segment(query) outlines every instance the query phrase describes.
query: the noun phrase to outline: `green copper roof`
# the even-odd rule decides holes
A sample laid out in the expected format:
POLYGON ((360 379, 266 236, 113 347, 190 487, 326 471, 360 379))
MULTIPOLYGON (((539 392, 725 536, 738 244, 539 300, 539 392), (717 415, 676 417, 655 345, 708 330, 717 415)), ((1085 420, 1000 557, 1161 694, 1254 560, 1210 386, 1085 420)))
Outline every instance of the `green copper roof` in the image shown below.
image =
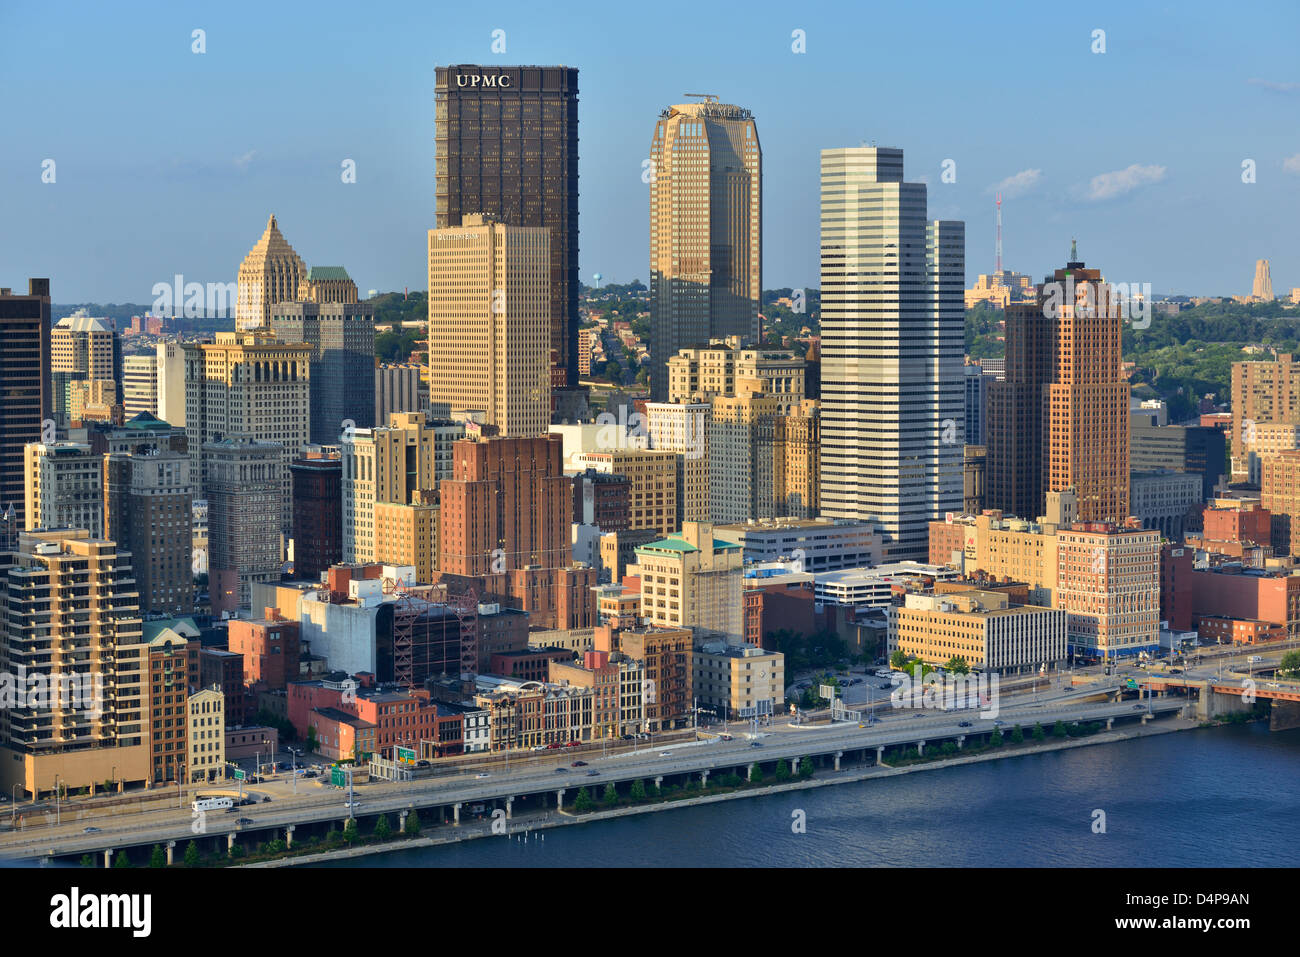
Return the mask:
POLYGON ((349 280, 350 278, 344 267, 336 266, 315 266, 308 269, 307 280, 349 280))
POLYGON ((133 429, 148 429, 152 430, 165 429, 171 429, 170 424, 147 412, 141 412, 124 423, 124 428, 133 429))
MULTIPOLYGON (((634 550, 639 553, 643 551, 666 551, 691 552, 699 550, 679 536, 674 535, 668 538, 649 543, 634 550)), ((714 551, 737 549, 741 548, 741 544, 714 538, 713 547, 714 551)))

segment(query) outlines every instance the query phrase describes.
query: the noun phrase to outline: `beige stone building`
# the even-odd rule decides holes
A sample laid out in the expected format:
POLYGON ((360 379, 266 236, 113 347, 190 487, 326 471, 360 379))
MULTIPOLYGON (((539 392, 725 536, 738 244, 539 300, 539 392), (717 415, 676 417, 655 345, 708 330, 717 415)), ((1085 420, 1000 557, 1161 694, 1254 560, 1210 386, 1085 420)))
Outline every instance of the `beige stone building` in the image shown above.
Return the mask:
POLYGON ((708 345, 683 348, 668 360, 668 402, 707 401, 715 396, 737 394, 737 382, 742 379, 759 379, 758 391, 781 397, 783 413, 797 406, 805 398, 806 380, 806 362, 789 350, 759 348, 745 345, 742 337, 732 336, 712 341, 708 345))
POLYGON ((902 604, 889 607, 889 654, 899 651, 932 664, 943 665, 956 656, 964 659, 969 667, 1001 673, 1038 670, 1045 663, 1049 668, 1064 663, 1067 651, 1067 614, 1063 610, 1027 605, 1012 606, 1004 593, 974 590, 934 595, 909 593, 902 604))
POLYGON ((785 675, 783 653, 765 650, 752 644, 731 644, 721 641, 701 643, 695 650, 693 658, 693 693, 700 706, 724 710, 729 720, 741 720, 758 715, 779 713, 784 703, 785 675))
POLYGON ((1153 653, 1159 648, 1161 535, 1158 531, 1096 523, 1080 523, 1058 530, 1058 580, 1055 607, 1068 611, 1069 643, 1074 656, 1106 660, 1135 656, 1141 652, 1153 653))
POLYGON ((806 399, 774 420, 773 453, 773 482, 774 510, 777 515, 801 518, 815 518, 820 512, 820 401, 806 399))
POLYGON ((225 696, 220 687, 204 688, 189 696, 187 702, 188 721, 187 734, 187 776, 190 783, 213 783, 225 780, 225 719, 224 710, 225 696))
POLYGON ((115 380, 121 375, 118 338, 111 319, 76 315, 61 319, 50 331, 50 357, 51 373, 65 372, 82 374, 86 380, 115 380))
POLYGON ((387 564, 413 566, 416 570, 416 582, 431 583, 436 573, 439 553, 439 523, 440 511, 435 490, 416 490, 409 503, 380 502, 374 505, 375 561, 387 564))
POLYGON ((497 426, 504 437, 529 437, 545 434, 550 418, 551 394, 551 231, 543 227, 511 227, 483 215, 466 215, 461 226, 428 231, 430 401, 449 404, 454 408, 483 409, 486 423, 497 426))
POLYGON ((272 307, 278 303, 295 301, 307 273, 307 266, 281 234, 275 216, 271 215, 262 236, 240 265, 237 276, 236 331, 244 331, 269 324, 272 307))
POLYGON ((781 396, 760 391, 763 383, 758 379, 738 379, 737 394, 713 396, 708 423, 708 446, 710 457, 710 520, 720 524, 775 517, 776 512, 775 477, 774 473, 776 420, 783 414, 785 404, 781 396))
POLYGON ((318 266, 309 268, 300 281, 295 298, 297 301, 324 304, 330 303, 351 304, 358 302, 358 292, 356 284, 349 276, 343 267, 333 266, 318 266))
POLYGON ((674 531, 687 521, 708 521, 710 517, 710 459, 708 447, 708 417, 712 408, 707 402, 647 403, 645 416, 651 447, 657 451, 671 451, 676 453, 677 509, 674 531))
POLYGON ((58 442, 50 444, 32 443, 24 448, 25 476, 25 520, 27 529, 86 528, 94 538, 103 535, 103 455, 92 451, 89 445, 70 442, 58 442))
POLYGON ((685 523, 683 531, 636 548, 637 564, 627 571, 641 579, 641 616, 651 624, 713 633, 737 644, 743 639, 743 550, 739 544, 714 538, 712 525, 708 523, 685 523))
POLYGON ((653 529, 666 536, 677 529, 677 454, 669 451, 630 448, 605 452, 581 452, 572 458, 579 469, 593 468, 600 472, 625 475, 630 479, 630 516, 629 531, 653 529))

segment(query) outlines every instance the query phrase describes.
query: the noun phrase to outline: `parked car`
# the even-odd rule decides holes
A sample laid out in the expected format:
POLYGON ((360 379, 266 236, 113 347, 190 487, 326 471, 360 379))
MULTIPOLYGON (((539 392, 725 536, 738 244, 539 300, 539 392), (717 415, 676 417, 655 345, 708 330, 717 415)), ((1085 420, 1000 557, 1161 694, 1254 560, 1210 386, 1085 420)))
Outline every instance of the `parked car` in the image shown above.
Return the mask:
POLYGON ((659 753, 660 758, 661 757, 672 757, 672 753, 665 751, 659 753))
POLYGON ((571 767, 582 767, 587 766, 588 762, 581 760, 577 760, 572 763, 571 767))
POLYGON ((245 817, 241 817, 237 819, 236 824, 241 826, 254 825, 254 820, 250 818, 245 817))
POLYGON ((576 748, 581 746, 581 742, 577 741, 569 741, 564 747, 571 748, 576 748))
POLYGON ((272 801, 272 799, 268 794, 261 799, 262 803, 268 803, 272 801))
POLYGON ((89 834, 93 833, 97 833, 101 831, 101 829, 97 827, 93 826, 88 826, 83 829, 83 833, 89 834))
POLYGON ((890 690, 893 686, 891 682, 884 682, 878 685, 878 687, 883 690, 890 690))
POLYGON ((959 721, 959 727, 971 727, 973 723, 967 720, 959 721))
POLYGON ((1142 704, 1138 703, 1133 706, 1134 710, 1144 710, 1146 706, 1142 704))

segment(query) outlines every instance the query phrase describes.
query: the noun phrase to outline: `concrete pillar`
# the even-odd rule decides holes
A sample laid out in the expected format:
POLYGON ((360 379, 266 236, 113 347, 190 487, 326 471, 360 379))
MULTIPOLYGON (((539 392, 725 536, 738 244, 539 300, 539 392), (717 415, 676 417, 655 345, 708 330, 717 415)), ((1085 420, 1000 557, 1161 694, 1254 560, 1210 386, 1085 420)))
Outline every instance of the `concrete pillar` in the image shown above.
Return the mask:
POLYGON ((701 776, 701 788, 707 786, 707 781, 709 774, 709 770, 705 769, 700 772, 701 776))
POLYGON ((1141 716, 1141 724, 1145 725, 1152 716, 1151 714, 1144 712, 1141 716))
POLYGON ((654 783, 656 788, 660 788, 662 786, 663 776, 662 775, 654 777, 654 783))
POLYGON ((798 772, 798 758, 790 758, 791 766, 790 770, 792 776, 797 776, 798 772))
POLYGON ((959 735, 956 740, 957 748, 960 750, 963 746, 965 738, 965 735, 959 735))
POLYGON ((1112 717, 1106 720, 1106 729, 1108 731, 1113 729, 1114 718, 1112 717))
POLYGON ((406 821, 410 812, 409 810, 403 810, 399 812, 399 833, 405 833, 406 821))
POLYGON ((166 842, 166 861, 168 866, 172 865, 174 861, 174 851, 176 844, 176 840, 166 842))
POLYGON ((559 789, 556 793, 556 804, 557 810, 563 810, 563 797, 565 793, 565 789, 559 789))
POLYGON ((506 820, 512 820, 512 808, 514 797, 513 796, 505 798, 506 820))
POLYGON ((453 820, 454 825, 459 826, 460 824, 460 815, 461 803, 458 802, 452 805, 454 822, 453 820))
POLYGON ((923 756, 926 742, 924 740, 917 742, 918 756, 923 756))
POLYGON ((883 764, 883 755, 885 750, 884 746, 878 746, 876 749, 876 761, 877 765, 883 764))
POLYGON ((288 825, 285 827, 286 839, 286 848, 292 848, 293 836, 296 826, 297 825, 288 825))
POLYGON ((236 838, 235 832, 229 832, 227 835, 228 851, 234 846, 236 838))
POLYGON ((114 851, 111 849, 105 849, 103 853, 104 857, 104 866, 106 869, 111 867, 111 862, 114 851))
POLYGON ((843 751, 837 751, 834 755, 834 770, 837 771, 841 770, 841 759, 843 755, 843 751))

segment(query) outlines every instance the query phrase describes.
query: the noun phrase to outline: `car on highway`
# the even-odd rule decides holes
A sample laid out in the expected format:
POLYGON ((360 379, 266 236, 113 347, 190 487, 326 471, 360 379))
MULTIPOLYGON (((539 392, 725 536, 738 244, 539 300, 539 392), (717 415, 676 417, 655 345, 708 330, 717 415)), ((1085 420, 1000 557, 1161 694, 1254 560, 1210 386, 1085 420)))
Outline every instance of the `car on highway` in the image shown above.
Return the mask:
POLYGON ((236 824, 240 826, 254 825, 254 820, 250 818, 246 817, 241 817, 237 819, 236 824))
POLYGON ((83 833, 88 834, 94 833, 98 833, 102 830, 100 828, 93 826, 88 826, 83 829, 83 833))
POLYGON ((1134 705, 1133 708, 1135 710, 1143 710, 1146 706, 1140 703, 1134 705))
POLYGON ((315 778, 319 776, 318 772, 311 770, 307 770, 302 772, 302 776, 305 778, 315 778))
POLYGON ((660 758, 661 757, 672 757, 672 753, 665 751, 659 753, 660 758))
POLYGON ((587 766, 588 763, 582 760, 577 760, 572 763, 571 767, 582 767, 587 766))
POLYGON ((489 777, 489 772, 480 772, 475 775, 475 779, 483 779, 489 777))
POLYGON ((879 683, 878 688, 884 690, 890 690, 893 686, 892 682, 884 682, 880 684, 879 683))
POLYGON ((720 739, 724 741, 729 741, 733 740, 733 736, 729 734, 723 734, 719 735, 720 739))
POLYGON ((567 743, 564 747, 569 748, 576 748, 581 746, 581 742, 575 740, 567 743))
POLYGON ((1170 668, 1168 671, 1169 674, 1182 674, 1183 672, 1182 668, 1170 668))
POLYGON ((261 798, 261 803, 268 803, 272 801, 272 796, 266 795, 261 798))
POLYGON ((761 747, 763 746, 762 742, 758 741, 751 741, 749 744, 750 747, 761 747))
POLYGON ((534 752, 538 752, 547 750, 551 746, 547 745, 537 745, 539 746, 534 746, 530 749, 534 752))
POLYGON ((598 776, 600 772, 595 769, 591 769, 586 772, 586 776, 598 776))
POLYGON ((555 773, 568 773, 568 768, 561 766, 556 768, 555 769, 555 773))
POLYGON ((963 720, 958 723, 958 727, 972 727, 972 722, 968 720, 963 720))

